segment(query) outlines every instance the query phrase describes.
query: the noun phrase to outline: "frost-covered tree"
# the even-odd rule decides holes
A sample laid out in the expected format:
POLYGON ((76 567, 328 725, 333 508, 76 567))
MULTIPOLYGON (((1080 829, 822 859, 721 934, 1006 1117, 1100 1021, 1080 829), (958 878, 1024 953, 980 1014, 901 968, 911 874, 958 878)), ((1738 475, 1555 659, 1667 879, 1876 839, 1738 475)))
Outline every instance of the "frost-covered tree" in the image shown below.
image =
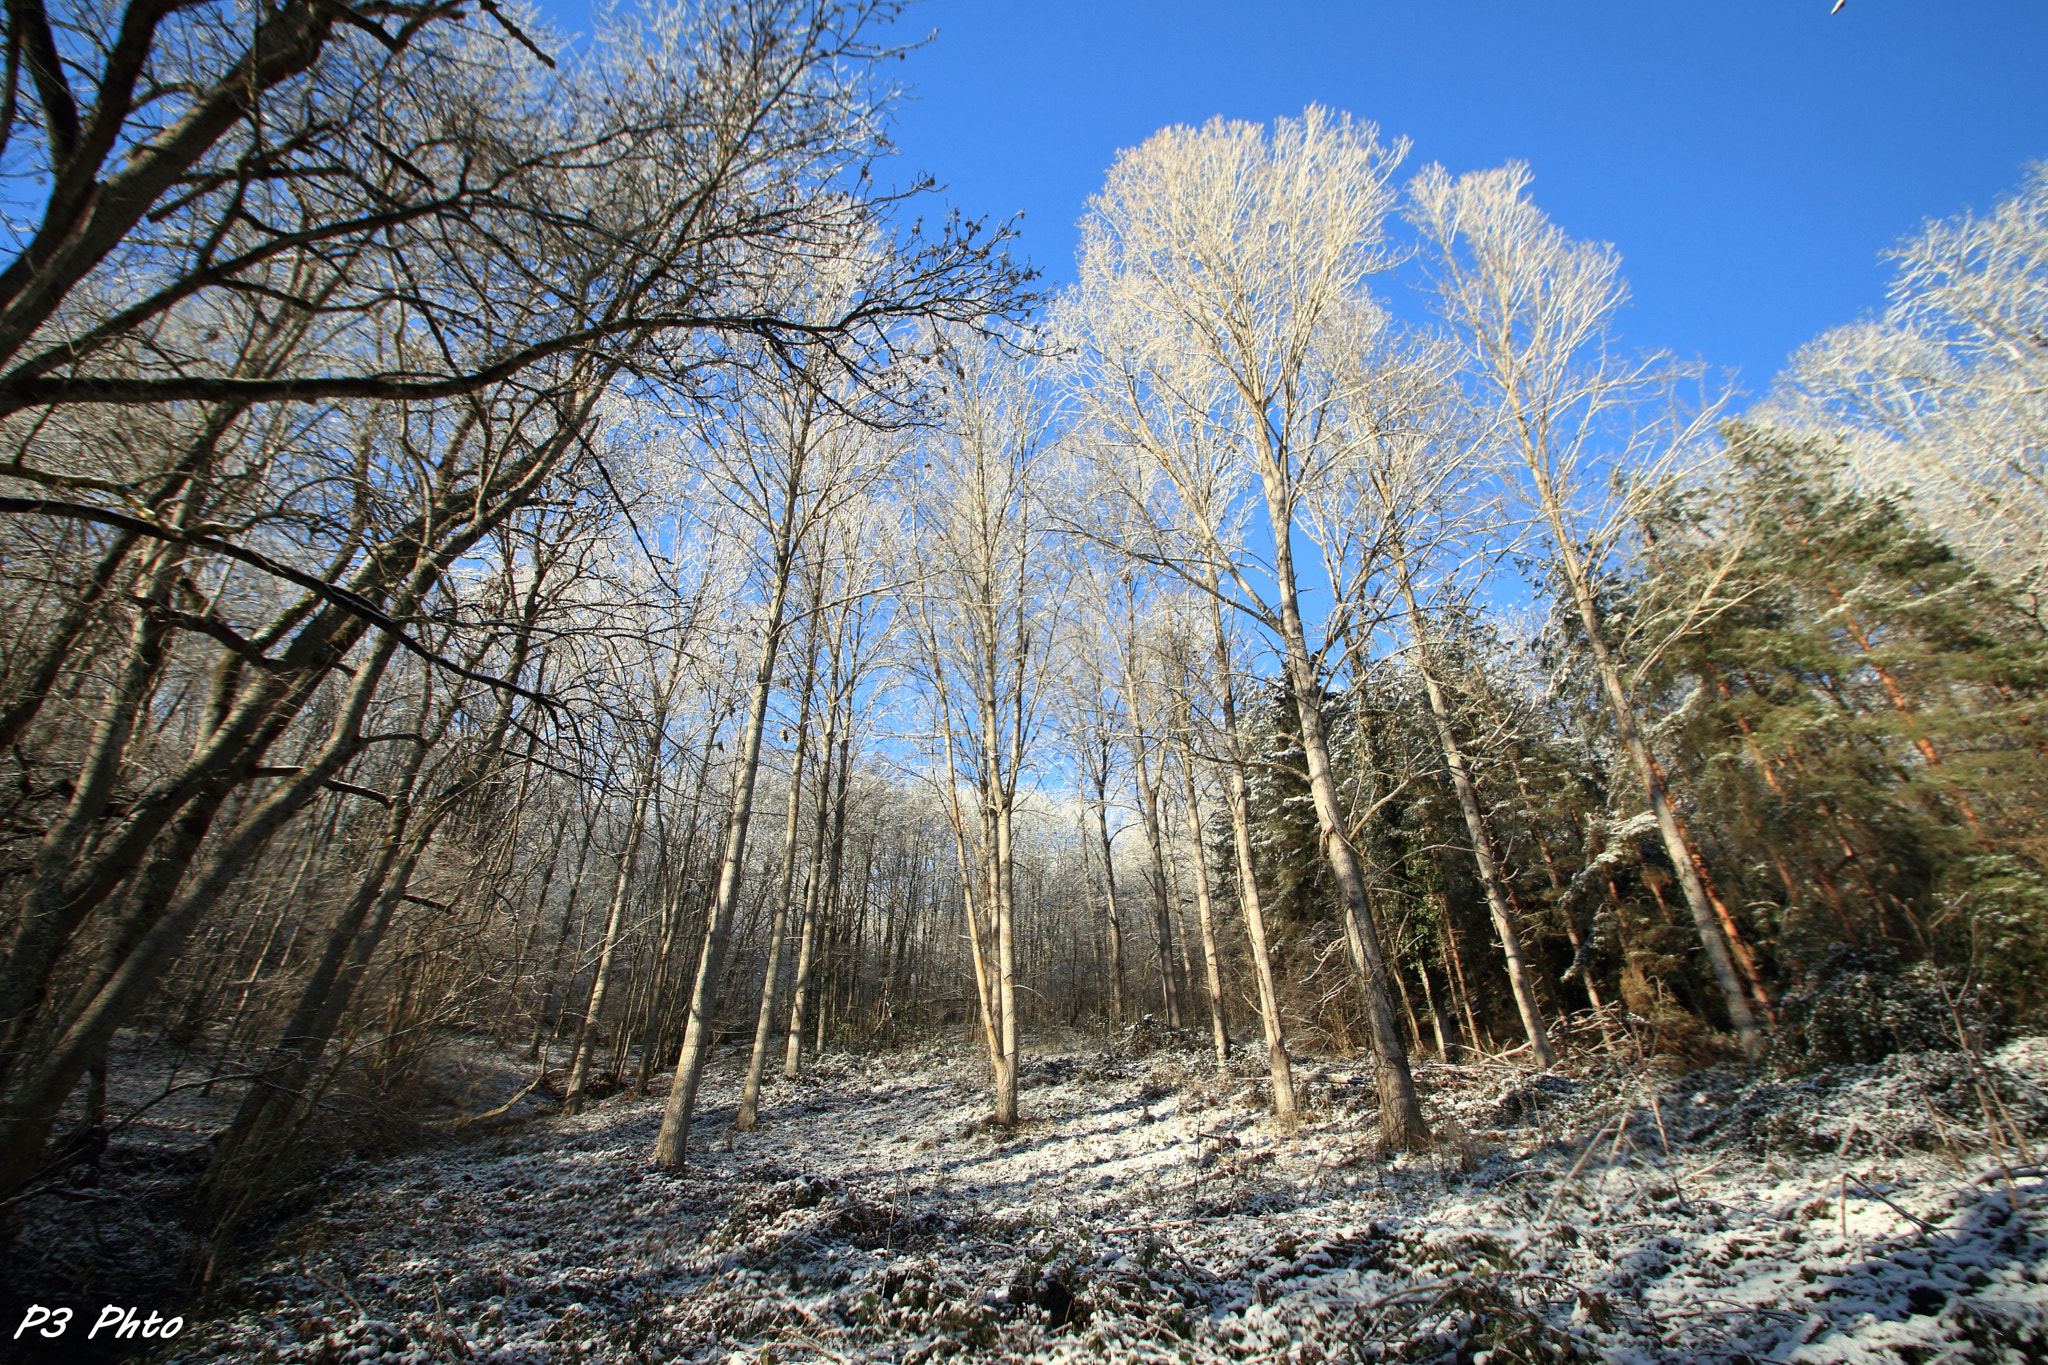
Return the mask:
MULTIPOLYGON (((1457 177, 1431 166, 1410 187, 1411 214, 1431 244, 1440 311, 1464 345, 1468 374, 1490 413, 1505 472, 1545 533, 1560 598, 1570 603, 1584 632, 1600 691, 1660 831, 1735 1032, 1752 1056, 1761 1049, 1762 1035, 1729 945, 1660 771, 1642 734, 1636 700, 1625 679, 1597 598, 1596 582, 1629 524, 1629 508, 1604 486, 1608 478, 1654 457, 1657 432, 1636 424, 1636 411, 1663 378, 1661 362, 1620 360, 1609 348, 1611 320, 1626 295, 1618 254, 1606 246, 1574 241, 1548 221, 1527 196, 1527 168, 1511 167, 1457 177)), ((1669 446, 1684 446, 1684 432, 1661 434, 1669 446)))
POLYGON ((924 469, 916 494, 915 558, 919 577, 917 609, 924 647, 919 669, 925 683, 941 798, 952 820, 963 905, 970 934, 980 1015, 992 1069, 996 1122, 1007 1127, 1017 1123, 1019 1036, 1016 820, 1019 786, 1037 754, 1052 698, 1048 674, 1058 659, 1060 571, 1041 488, 1048 427, 1036 367, 993 342, 964 338, 946 353, 946 403, 941 425, 922 450, 924 469))
POLYGON ((1267 128, 1218 120, 1201 128, 1171 127, 1120 157, 1090 207, 1069 323, 1080 347, 1085 403, 1098 429, 1105 490, 1100 533, 1252 617, 1277 645, 1297 712, 1304 760, 1327 858, 1340 889, 1373 1046, 1384 1138, 1403 1149, 1428 1140, 1392 1004, 1388 965, 1371 918, 1347 813, 1332 775, 1322 709, 1331 642, 1358 624, 1371 574, 1355 563, 1329 580, 1334 606, 1312 645, 1296 542, 1341 453, 1329 418, 1342 397, 1335 354, 1383 322, 1365 282, 1389 263, 1384 221, 1396 198, 1388 182, 1403 149, 1380 144, 1376 128, 1313 108, 1267 128), (1258 517, 1270 544, 1263 556, 1238 533, 1246 513, 1258 517))
POLYGON ((1888 254, 1896 268, 1883 315, 1830 331, 1797 352, 1774 394, 1752 417, 1838 442, 1858 480, 1873 493, 1896 487, 1911 489, 1923 517, 1958 550, 2036 604, 2048 584, 2048 357, 2048 165, 2034 167, 2021 187, 1983 216, 1968 214, 1932 224, 1888 254))

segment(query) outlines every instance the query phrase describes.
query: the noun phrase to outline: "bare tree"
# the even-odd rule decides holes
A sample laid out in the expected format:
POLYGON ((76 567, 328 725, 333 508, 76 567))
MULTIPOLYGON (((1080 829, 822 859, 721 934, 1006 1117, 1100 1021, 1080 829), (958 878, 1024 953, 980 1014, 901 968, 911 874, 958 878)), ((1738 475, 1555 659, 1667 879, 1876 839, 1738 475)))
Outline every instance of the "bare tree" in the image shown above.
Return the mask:
POLYGON ((1967 214, 1934 224, 1888 254, 1897 265, 1884 317, 1831 330, 1798 352, 1773 396, 1751 416, 1819 433, 1844 444, 1852 466, 1872 490, 1909 487, 1921 514, 1976 562, 2038 603, 2048 569, 2041 528, 2048 523, 2048 291, 2048 166, 2036 165, 2020 189, 1981 217, 1967 214))
POLYGON ((891 198, 859 191, 890 91, 872 78, 885 6, 763 1, 713 11, 677 8, 621 27, 599 57, 544 73, 526 35, 464 29, 458 11, 287 5, 254 24, 231 6, 138 4, 80 13, 54 32, 39 5, 9 11, 12 50, 29 51, 42 127, 7 126, 10 165, 48 178, 46 209, 0 280, 0 510, 113 532, 88 546, 86 584, 0 710, 33 790, 66 792, 8 893, 14 911, 0 994, 0 1188, 32 1172, 58 1105, 217 902, 285 826, 382 737, 361 728, 398 653, 517 696, 520 685, 459 661, 488 654, 428 639, 421 622, 462 619, 463 564, 515 513, 603 454, 591 430, 604 394, 628 373, 703 376, 744 341, 856 364, 901 317, 975 318, 1011 305, 1015 272, 968 232, 889 248, 891 198), (846 307, 827 317, 778 310, 787 280, 844 258, 850 240, 878 242, 846 307), (49 679, 90 667, 114 679, 90 724, 42 713, 49 679), (164 679, 201 673, 201 701, 175 747, 147 703, 164 679), (77 994, 79 953, 114 944, 120 961, 77 994), (271 762, 279 743, 301 747, 300 763, 271 762))
POLYGON ((724 499, 762 535, 761 568, 766 596, 752 689, 744 718, 717 889, 690 998, 681 1051, 654 1154, 656 1164, 669 1168, 683 1163, 694 1102, 716 1027, 712 1014, 739 900, 763 736, 798 558, 839 510, 885 470, 894 451, 862 426, 845 393, 831 391, 820 378, 829 372, 814 355, 806 367, 763 366, 758 387, 744 393, 703 432, 702 446, 709 460, 703 494, 724 499))
POLYGON ((1429 617, 1416 588, 1417 575, 1439 556, 1451 554, 1453 570, 1471 567, 1458 553, 1494 512, 1489 500, 1475 496, 1484 471, 1477 435, 1461 417, 1447 377, 1453 360, 1442 347, 1410 340, 1396 353, 1364 343, 1349 354, 1346 392, 1337 421, 1343 432, 1346 458, 1346 495, 1335 499, 1319 539, 1328 545, 1368 533, 1379 541, 1358 558, 1384 557, 1409 629, 1412 666, 1422 684, 1432 725, 1462 814, 1478 876, 1497 934, 1515 1001, 1535 1063, 1545 1069, 1555 1064, 1534 977, 1522 945, 1521 927, 1443 684, 1429 617), (1355 514, 1361 503, 1376 513, 1368 523, 1355 514))
POLYGON ((1709 413, 1675 434, 1635 425, 1634 411, 1666 381, 1668 369, 1661 360, 1621 361, 1608 348, 1610 320, 1626 294, 1613 249, 1574 241, 1550 224, 1527 198, 1528 170, 1514 166, 1454 178, 1437 166, 1424 170, 1411 187, 1414 218, 1434 247, 1441 310, 1463 340, 1469 372, 1494 417, 1491 424, 1518 492, 1547 532, 1555 571, 1580 620, 1609 713, 1645 793, 1735 1030, 1750 1056, 1761 1050, 1762 1035, 1661 773, 1650 752, 1597 602, 1595 576, 1629 522, 1630 509, 1608 496, 1602 473, 1646 462, 1659 450, 1681 450, 1709 413))
MULTIPOLYGON (((797 688, 798 707, 788 780, 779 882, 755 1034, 735 1129, 748 1132, 756 1126, 760 1088, 776 1007, 781 965, 793 897, 805 766, 809 751, 809 730, 824 616, 822 610, 822 572, 810 577, 807 643, 801 682, 797 688)), ((828 730, 824 751, 829 764, 832 737, 828 730)))
POLYGON ((678 622, 677 638, 661 642, 652 632, 642 642, 622 641, 627 647, 640 642, 645 665, 653 672, 650 715, 624 717, 629 733, 644 729, 636 749, 630 798, 595 971, 573 1044, 564 1102, 565 1112, 578 1113, 585 1101, 597 1022, 605 1006, 620 941, 622 925, 634 884, 643 836, 662 764, 672 702, 691 643, 688 621, 678 622), (668 645, 666 666, 653 655, 661 643, 668 645))
POLYGON ((821 763, 806 891, 788 1013, 783 1074, 793 1079, 799 1072, 805 1023, 822 1024, 824 1012, 814 986, 823 938, 843 896, 842 871, 857 758, 862 751, 863 698, 895 637, 896 618, 891 608, 893 590, 903 577, 900 511, 880 486, 835 520, 820 559, 819 593, 823 598, 818 625, 825 633, 825 728, 820 748, 821 763))
POLYGON ((1119 697, 1111 682, 1109 665, 1116 652, 1111 642, 1109 612, 1088 610, 1090 603, 1109 603, 1115 569, 1089 558, 1095 547, 1084 541, 1077 544, 1075 581, 1086 586, 1074 595, 1078 609, 1070 613, 1064 638, 1070 661, 1056 679, 1066 739, 1080 779, 1081 838, 1093 842, 1101 860, 1111 1017, 1118 1025, 1128 1021, 1125 949, 1119 906, 1114 836, 1109 825, 1110 792, 1116 773, 1116 739, 1126 726, 1119 697))
POLYGON ((1231 821, 1234 859, 1238 875, 1237 892, 1253 962, 1276 1117, 1284 1122, 1293 1120, 1297 1106, 1273 970, 1251 836, 1246 774, 1248 738, 1239 730, 1236 702, 1236 669, 1235 652, 1218 597, 1212 590, 1207 597, 1226 800, 1231 821))
POLYGON ((1017 1122, 1018 1015, 1016 968, 1015 814, 1018 791, 1048 700, 1045 674, 1058 653, 1054 640, 1052 528, 1042 508, 1038 474, 1047 427, 1032 367, 986 343, 950 350, 949 400, 941 433, 923 448, 927 466, 917 519, 925 677, 930 684, 943 772, 942 799, 951 813, 994 1085, 995 1121, 1007 1127, 1017 1122), (973 794, 973 818, 959 809, 962 785, 973 794))
POLYGON ((1196 760, 1196 693, 1199 673, 1192 621, 1182 618, 1159 640, 1168 674, 1172 713, 1168 734, 1178 772, 1188 839, 1187 853, 1195 888, 1198 922, 1201 933, 1212 1042, 1219 1067, 1226 1064, 1231 1047, 1224 1003, 1218 945, 1214 927, 1207 851, 1196 760))
MULTIPOLYGON (((1324 717, 1325 646, 1311 647, 1294 544, 1305 493, 1324 479, 1335 453, 1323 422, 1336 395, 1328 348, 1346 311, 1362 306, 1366 278, 1385 265, 1384 218, 1394 199, 1387 182, 1399 155, 1380 146, 1375 129, 1312 108, 1299 120, 1280 120, 1271 131, 1216 120, 1202 129, 1170 128, 1119 159, 1088 217, 1072 323, 1082 341, 1088 403, 1106 435, 1106 462, 1137 459, 1163 479, 1164 491, 1133 475, 1122 483, 1110 520, 1135 529, 1108 533, 1203 592, 1226 584, 1229 605, 1255 619, 1276 640, 1294 705, 1325 854, 1342 897, 1373 1047, 1385 1140, 1405 1149, 1428 1141, 1389 992, 1388 968, 1370 918, 1363 876, 1331 767, 1324 717), (1254 478, 1271 559, 1262 561, 1236 534, 1240 488, 1254 478), (1159 532, 1161 515, 1175 527, 1170 541, 1159 532)), ((1335 583, 1336 609, 1323 634, 1339 638, 1361 605, 1348 583, 1335 583)))

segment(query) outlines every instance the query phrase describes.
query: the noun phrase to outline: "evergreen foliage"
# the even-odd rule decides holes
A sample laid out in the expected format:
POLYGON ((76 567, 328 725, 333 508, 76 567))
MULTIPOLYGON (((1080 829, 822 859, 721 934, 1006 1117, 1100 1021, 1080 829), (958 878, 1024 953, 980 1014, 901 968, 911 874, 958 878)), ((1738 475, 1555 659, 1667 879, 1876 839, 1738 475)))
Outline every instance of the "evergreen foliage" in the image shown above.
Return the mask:
MULTIPOLYGON (((1716 478, 1646 490, 1636 554, 1601 581, 1601 603, 1634 672, 1658 763, 1688 799, 1681 813, 1767 997, 1778 1004, 1777 1064, 1796 1069, 1952 1044, 1955 1028, 1935 983, 2008 1024, 2040 1018, 2048 956, 2048 879, 2041 857, 2048 770, 2039 717, 2048 636, 2022 602, 1923 524, 1908 494, 1860 488, 1838 450, 1767 428, 1731 423, 1716 478)), ((1443 679, 1550 1006, 1568 1012, 1617 1001, 1650 1046, 1694 1051, 1726 1023, 1676 892, 1674 872, 1590 691, 1575 614, 1557 610, 1536 640, 1516 641, 1481 614, 1438 603, 1443 679)), ((1383 936, 1397 946, 1417 1046, 1434 1051, 1432 1001, 1444 1009, 1454 1046, 1513 1038, 1513 1010, 1455 801, 1413 669, 1395 657, 1374 662, 1328 696, 1324 719, 1383 936)), ((1250 794, 1279 952, 1299 982, 1336 950, 1342 930, 1292 732, 1292 698, 1269 688, 1254 713, 1262 760, 1250 794)), ((1336 1031, 1328 999, 1296 992, 1299 1023, 1336 1031)))

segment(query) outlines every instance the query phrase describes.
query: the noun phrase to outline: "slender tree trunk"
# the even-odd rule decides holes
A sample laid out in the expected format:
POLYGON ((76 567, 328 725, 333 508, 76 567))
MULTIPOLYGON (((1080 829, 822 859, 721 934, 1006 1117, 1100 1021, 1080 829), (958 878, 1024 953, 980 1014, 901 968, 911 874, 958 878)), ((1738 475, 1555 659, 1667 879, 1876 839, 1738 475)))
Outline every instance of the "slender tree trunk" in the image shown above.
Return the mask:
MULTIPOLYGON (((1181 998, 1176 979, 1168 881, 1158 810, 1158 784, 1151 771, 1143 736, 1133 737, 1132 752, 1136 763, 1141 821, 1151 865, 1155 933, 1163 1007, 1167 1025, 1176 1028, 1182 1027, 1181 998)), ((1139 723, 1133 706, 1134 723, 1139 723)))
POLYGON ((112 539, 64 610, 42 638, 34 660, 19 670, 14 702, 0 713, 0 751, 10 750, 34 720, 54 688, 71 653, 96 619, 120 569, 142 537, 125 531, 112 539))
POLYGON ((593 1032, 607 995, 624 915, 631 893, 648 801, 655 781, 660 740, 658 724, 655 738, 637 779, 623 845, 617 862, 604 933, 589 995, 581 1016, 571 1060, 564 1111, 571 1114, 579 1112, 585 1103, 590 1058, 595 1048, 593 1032))
MULTIPOLYGON (((241 988, 228 1030, 230 1038, 239 1036, 241 1021, 247 1012, 252 993, 270 959, 287 918, 303 908, 300 891, 317 856, 324 860, 332 844, 343 804, 335 801, 326 822, 324 834, 308 833, 304 854, 288 887, 259 952, 250 964, 247 976, 240 984, 241 988)), ((280 953, 280 964, 288 960, 293 935, 287 935, 280 953)))
MULTIPOLYGON (((682 915, 680 882, 673 871, 656 874, 651 880, 650 895, 660 907, 652 917, 651 932, 645 955, 650 959, 644 971, 635 963, 635 1007, 630 1016, 635 1022, 630 1049, 622 1043, 621 1068, 632 1053, 637 1052, 631 1089, 635 1099, 647 1095, 658 1066, 661 1033, 667 1016, 670 991, 671 965, 676 929, 682 915)), ((662 842, 668 840, 668 826, 660 825, 662 842)))
POLYGON ((1406 602, 1417 653, 1415 664, 1424 686, 1438 738, 1464 818, 1480 880, 1498 933, 1513 992, 1536 1066, 1547 1070, 1556 1064, 1536 992, 1536 986, 1522 948, 1517 919, 1506 896, 1476 792, 1452 725, 1450 710, 1428 658, 1427 624, 1412 586, 1404 557, 1399 564, 1400 586, 1406 602))
POLYGON ((741 1131, 751 1131, 756 1125, 761 1081, 777 1003, 776 994, 792 902, 801 806, 801 791, 807 748, 811 693, 815 678, 816 634, 807 656, 797 724, 796 744, 792 756, 779 877, 780 892, 773 921, 755 1036, 735 1127, 741 1131))
MULTIPOLYGON (((679 646, 671 661, 670 668, 656 695, 647 748, 635 784, 624 845, 619 857, 599 958, 573 1050, 564 1106, 565 1113, 578 1113, 584 1105, 590 1059, 595 1050, 595 1032, 608 993, 626 907, 630 901, 649 803, 655 794, 666 737, 669 703, 679 680, 685 655, 679 646)), ((632 1005, 630 989, 628 1006, 616 1038, 616 1070, 624 1066, 624 1045, 631 1036, 632 1005)))
POLYGON ((1006 796, 996 813, 994 835, 997 983, 1002 1036, 1002 1051, 995 1077, 995 1122, 1004 1127, 1014 1127, 1018 1120, 1018 1059, 1019 1053, 1014 902, 1014 874, 1010 802, 1006 796))
MULTIPOLYGON (((1020 675, 1014 714, 1006 716, 1000 702, 996 660, 992 652, 985 662, 988 672, 978 693, 983 858, 992 917, 995 999, 1000 1046, 993 1077, 995 1123, 1013 1128, 1018 1120, 1018 1011, 1016 995, 1016 955, 1013 823, 1014 785, 1021 758, 1023 694, 1020 675)), ((1021 674, 1025 649, 1020 639, 1014 657, 1021 674)), ((991 589, 985 600, 998 600, 991 589)), ((991 629, 988 640, 999 638, 991 629)))
POLYGON ((1484 1046, 1462 967, 1462 958, 1447 899, 1439 895, 1444 927, 1443 946, 1444 956, 1456 1004, 1464 1016, 1469 1044, 1474 1051, 1483 1050, 1484 1046))
MULTIPOLYGON (((1171 906, 1176 948, 1177 979, 1184 1004, 1191 1016, 1194 1002, 1194 968, 1187 912, 1188 902, 1181 883, 1179 859, 1173 855, 1171 836, 1163 828, 1162 833, 1166 843, 1166 862, 1170 886, 1169 902, 1171 906)), ((1162 759, 1161 781, 1165 780, 1165 765, 1162 759)))
MULTIPOLYGON (((101 822, 120 777, 121 761, 167 653, 170 626, 161 613, 184 561, 176 547, 163 546, 148 555, 140 569, 136 608, 119 665, 113 668, 64 809, 47 826, 30 859, 26 890, 4 955, 0 955, 0 1068, 7 1067, 10 1052, 26 1039, 62 949, 93 907, 74 892, 75 869, 86 855, 90 837, 101 822)), ((0 1085, 10 1078, 0 1070, 0 1085)))
POLYGON ((792 478, 782 515, 773 589, 742 737, 731 812, 715 898, 690 1002, 682 1048, 654 1151, 654 1164, 663 1168, 681 1167, 685 1158, 688 1127, 713 1036, 712 1008, 737 907, 762 738, 792 568, 798 481, 792 478))
POLYGON ((1430 1142, 1387 987, 1387 966, 1371 922, 1362 870, 1351 844, 1336 789, 1321 711, 1321 691, 1315 680, 1295 600, 1290 563, 1283 576, 1283 611, 1288 669, 1296 704, 1311 793, 1316 807, 1327 860, 1343 899, 1348 937, 1358 945, 1361 988, 1373 1050, 1383 1138, 1392 1149, 1412 1150, 1424 1147, 1430 1142))
POLYGON ((953 733, 949 701, 942 681, 939 699, 943 730, 942 740, 949 820, 953 832, 963 911, 968 929, 970 953, 975 975, 979 1015, 984 1041, 989 1053, 992 1077, 1000 1073, 1003 1047, 997 1004, 997 989, 989 963, 989 945, 985 944, 977 891, 977 869, 968 852, 964 818, 959 810, 957 774, 953 757, 953 733))
POLYGON ((1395 1150, 1426 1148, 1431 1138, 1420 1109, 1387 983, 1388 969, 1371 920, 1363 872, 1353 848, 1331 766, 1329 747, 1321 710, 1323 695, 1307 645, 1291 548, 1294 491, 1286 472, 1292 459, 1282 452, 1270 427, 1260 423, 1260 471, 1274 547, 1273 580, 1278 590, 1280 630, 1286 674, 1296 705, 1309 787, 1317 814, 1325 854, 1344 903, 1347 937, 1355 945, 1362 997, 1373 1047, 1383 1142, 1395 1150))
MULTIPOLYGON (((1750 998, 1768 1021, 1773 1018, 1770 993, 1764 982, 1753 953, 1731 911, 1720 895, 1706 863, 1683 818, 1674 811, 1673 820, 1686 841, 1692 864, 1750 993, 1750 998)), ((1652 754, 1650 761, 1662 780, 1662 769, 1652 754)))
POLYGON ((1561 506, 1547 479, 1539 478, 1538 485, 1565 575, 1586 633, 1588 646, 1619 736, 1643 784, 1668 855, 1677 873, 1699 939, 1742 1047, 1752 1059, 1760 1054, 1763 1040, 1726 941, 1697 871, 1691 846, 1680 827, 1661 776, 1640 733, 1633 704, 1623 684, 1619 667, 1608 649, 1588 571, 1564 525, 1561 506))
POLYGON ((1405 974, 1399 965, 1401 958, 1400 936, 1397 931, 1394 955, 1395 965, 1392 974, 1398 989, 1403 1013, 1408 1025, 1410 1043, 1414 1052, 1421 1053, 1425 1046, 1418 1017, 1413 1007, 1412 996, 1405 978, 1405 974))
MULTIPOLYGON (((698 903, 715 895, 715 887, 704 888, 700 897, 697 873, 704 798, 711 786, 710 777, 714 757, 721 747, 714 738, 721 731, 728 712, 715 708, 706 727, 683 838, 683 848, 671 898, 672 918, 663 950, 661 991, 653 1031, 655 1053, 664 1069, 670 1068, 680 1042, 675 1016, 687 1009, 676 975, 683 962, 673 949, 676 942, 689 941, 699 930, 698 903)), ((723 817, 710 822, 715 828, 723 826, 723 817)))
POLYGON ((1448 1063, 1455 1060, 1452 1036, 1454 1030, 1446 1016, 1439 998, 1435 993, 1427 962, 1418 959, 1417 967, 1424 991, 1426 1003, 1430 1012, 1440 1059, 1448 1063))
POLYGON ((1103 862, 1106 920, 1115 1018, 1119 1025, 1127 1021, 1126 976, 1120 918, 1117 905, 1112 842, 1106 819, 1106 780, 1099 775, 1093 804, 1103 862))
POLYGON ((571 822, 565 818, 555 821, 549 852, 543 862, 544 869, 539 887, 533 896, 533 914, 520 941, 506 978, 504 1008, 508 1020, 516 1015, 521 981, 525 974, 543 925, 548 894, 558 869, 562 849, 571 822))
POLYGON ((954 820, 956 851, 963 910, 968 930, 970 953, 974 970, 980 1021, 984 1040, 989 1054, 992 1078, 1000 1073, 1002 1058, 1002 1038, 998 1014, 996 987, 989 965, 989 946, 984 943, 984 934, 975 886, 977 881, 957 814, 954 820))
MULTIPOLYGON (((1518 789, 1529 812, 1539 852, 1554 896, 1562 898, 1566 888, 1547 838, 1544 834, 1530 787, 1519 765, 1511 755, 1509 761, 1518 789)), ((1594 971, 1588 958, 1583 964, 1580 974, 1590 1003, 1597 1015, 1605 1043, 1612 1051, 1617 1042, 1594 971)), ((1560 917, 1577 962, 1585 950, 1585 943, 1570 907, 1559 904, 1560 917)))
POLYGON ((853 697, 850 682, 846 699, 847 721, 840 734, 839 776, 834 798, 832 831, 819 900, 819 926, 814 1051, 823 1053, 835 970, 841 965, 835 936, 844 929, 840 913, 849 792, 851 783, 853 697))
POLYGON ((1251 837, 1242 743, 1238 728, 1234 697, 1235 668, 1212 576, 1209 586, 1213 645, 1225 737, 1230 757, 1225 776, 1238 878, 1238 895, 1252 956, 1274 1099, 1274 1115, 1285 1123, 1295 1118, 1297 1106, 1272 967, 1251 837))
MULTIPOLYGON (((562 962, 570 934, 576 926, 575 913, 598 816, 598 809, 594 805, 586 814, 574 870, 565 899, 565 905, 545 981, 544 991, 536 1012, 534 1037, 528 1060, 540 1061, 545 1069, 544 1045, 559 1028, 562 1003, 556 996, 566 996, 569 982, 558 983, 562 962)), ((579 935, 578 952, 580 956, 581 944, 579 935)))
POLYGON ((394 781, 384 836, 361 881, 329 931, 326 948, 301 989, 299 1000, 257 1083, 248 1090, 227 1133, 215 1145, 204 1180, 209 1202, 233 1216, 256 1187, 249 1178, 248 1163, 265 1159, 269 1145, 306 1101, 306 1087, 402 897, 412 869, 447 811, 445 805, 416 823, 415 788, 436 733, 415 743, 394 781))
POLYGON ((828 727, 818 788, 817 806, 798 943, 798 957, 791 982, 791 998, 786 1030, 784 1075, 792 1080, 799 1074, 802 1034, 823 896, 823 871, 829 815, 829 803, 835 765, 831 744, 837 720, 836 707, 828 727))
POLYGON ((1191 752, 1184 744, 1179 754, 1199 922, 1203 944, 1213 1041, 1219 1067, 1227 1061, 1230 1045, 1226 1022, 1217 944, 1214 929, 1206 851, 1191 752))

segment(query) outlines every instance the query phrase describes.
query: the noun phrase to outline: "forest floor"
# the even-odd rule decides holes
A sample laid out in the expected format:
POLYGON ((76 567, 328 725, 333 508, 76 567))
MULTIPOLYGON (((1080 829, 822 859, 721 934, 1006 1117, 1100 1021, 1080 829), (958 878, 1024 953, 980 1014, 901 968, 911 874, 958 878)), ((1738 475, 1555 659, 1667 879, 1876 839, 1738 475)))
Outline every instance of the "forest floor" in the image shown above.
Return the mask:
MULTIPOLYGON (((1419 1066, 1416 1076, 1438 1149, 1388 1160, 1377 1150, 1373 1090, 1363 1064, 1298 1060, 1304 1119, 1285 1132, 1262 1109, 1261 1062, 1245 1056, 1221 1073, 1202 1051, 1137 1029, 1114 1039, 1044 1038, 1025 1060, 1020 1127, 989 1128, 985 1060, 955 1047, 817 1058, 800 1080, 770 1082, 756 1133, 730 1132, 744 1056, 720 1054, 703 1092, 687 1168, 663 1173, 648 1164, 662 1098, 613 1098, 575 1116, 535 1116, 512 1130, 329 1173, 316 1206, 287 1220, 178 1339, 167 1359, 307 1362, 804 1361, 1408 1361, 2039 1361, 2048 1358, 2048 1175, 2030 1160, 2048 1134, 2048 1039, 2020 1039, 1981 1059, 1927 1052, 1785 1080, 1741 1069, 1584 1058, 1547 1074, 1504 1062, 1419 1066)), ((463 1063, 512 1085, 512 1063, 479 1056, 463 1063)))

